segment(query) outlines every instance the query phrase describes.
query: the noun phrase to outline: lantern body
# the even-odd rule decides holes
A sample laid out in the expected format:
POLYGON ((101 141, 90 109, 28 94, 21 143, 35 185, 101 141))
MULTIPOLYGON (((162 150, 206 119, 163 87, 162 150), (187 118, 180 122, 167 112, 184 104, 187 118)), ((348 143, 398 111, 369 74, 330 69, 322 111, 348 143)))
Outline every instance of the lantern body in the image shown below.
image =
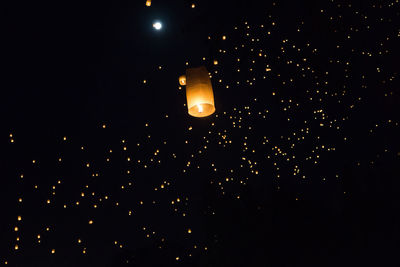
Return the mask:
POLYGON ((149 6, 147 7, 151 6, 151 0, 146 0, 146 6, 149 6))
POLYGON ((214 98, 212 86, 207 69, 203 66, 196 68, 191 68, 186 70, 186 91, 187 103, 188 111, 189 115, 196 117, 205 117, 210 115, 215 112, 214 98))
POLYGON ((185 75, 181 75, 179 78, 179 83, 181 86, 185 86, 186 84, 186 76, 185 75))

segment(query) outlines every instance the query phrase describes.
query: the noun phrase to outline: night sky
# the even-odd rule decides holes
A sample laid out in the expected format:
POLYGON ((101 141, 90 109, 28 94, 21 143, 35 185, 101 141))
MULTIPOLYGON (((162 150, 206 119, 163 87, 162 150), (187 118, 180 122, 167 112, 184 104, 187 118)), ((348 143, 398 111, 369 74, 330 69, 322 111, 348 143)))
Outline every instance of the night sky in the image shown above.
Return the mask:
POLYGON ((244 266, 400 266, 400 167, 399 114, 400 0, 384 1, 269 1, 153 0, 149 7, 145 0, 100 2, 10 2, 2 4, 1 106, 0 266, 94 266, 98 267, 143 266, 239 267, 244 266), (209 117, 198 118, 189 116, 184 88, 177 80, 187 69, 204 65, 209 72, 214 92, 216 112, 209 117), (158 20, 163 27, 157 31, 152 25, 158 20))

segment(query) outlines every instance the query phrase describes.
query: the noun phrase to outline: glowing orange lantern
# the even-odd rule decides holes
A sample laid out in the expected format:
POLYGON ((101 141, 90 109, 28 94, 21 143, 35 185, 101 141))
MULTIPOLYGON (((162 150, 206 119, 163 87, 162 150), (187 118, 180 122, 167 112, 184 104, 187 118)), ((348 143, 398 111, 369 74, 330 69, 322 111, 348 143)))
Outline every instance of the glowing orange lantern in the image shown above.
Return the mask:
POLYGON ((186 84, 186 76, 185 75, 181 75, 179 78, 179 83, 181 86, 185 86, 186 84))
POLYGON ((151 0, 147 0, 146 2, 146 6, 149 6, 147 7, 151 6, 151 0))
POLYGON ((207 69, 203 66, 196 68, 191 68, 186 70, 186 94, 188 111, 189 115, 196 117, 205 117, 215 113, 214 96, 212 86, 207 69))

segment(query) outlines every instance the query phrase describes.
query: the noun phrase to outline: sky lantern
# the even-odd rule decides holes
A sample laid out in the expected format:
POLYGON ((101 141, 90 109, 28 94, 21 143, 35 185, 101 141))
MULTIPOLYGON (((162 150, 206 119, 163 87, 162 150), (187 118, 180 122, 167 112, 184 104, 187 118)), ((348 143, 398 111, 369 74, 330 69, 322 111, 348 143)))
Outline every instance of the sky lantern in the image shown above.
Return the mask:
POLYGON ((185 86, 186 84, 186 76, 185 75, 181 75, 179 78, 179 83, 181 86, 185 86))
POLYGON ((207 69, 203 66, 195 68, 190 68, 186 70, 186 75, 179 76, 179 81, 181 85, 186 85, 186 94, 188 111, 189 115, 196 117, 207 117, 215 112, 214 97, 212 86, 207 69))
POLYGON ((146 0, 146 6, 150 7, 151 5, 151 0, 146 0))

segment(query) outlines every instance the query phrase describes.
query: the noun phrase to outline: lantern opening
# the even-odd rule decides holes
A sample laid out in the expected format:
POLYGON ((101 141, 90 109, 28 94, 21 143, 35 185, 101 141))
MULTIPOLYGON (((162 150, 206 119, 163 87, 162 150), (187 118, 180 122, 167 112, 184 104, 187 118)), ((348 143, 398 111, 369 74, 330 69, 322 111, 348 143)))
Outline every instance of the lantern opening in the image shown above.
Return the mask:
POLYGON ((202 104, 197 104, 191 107, 189 107, 188 112, 191 116, 198 117, 205 117, 209 116, 215 112, 215 106, 208 103, 200 103, 202 104))

